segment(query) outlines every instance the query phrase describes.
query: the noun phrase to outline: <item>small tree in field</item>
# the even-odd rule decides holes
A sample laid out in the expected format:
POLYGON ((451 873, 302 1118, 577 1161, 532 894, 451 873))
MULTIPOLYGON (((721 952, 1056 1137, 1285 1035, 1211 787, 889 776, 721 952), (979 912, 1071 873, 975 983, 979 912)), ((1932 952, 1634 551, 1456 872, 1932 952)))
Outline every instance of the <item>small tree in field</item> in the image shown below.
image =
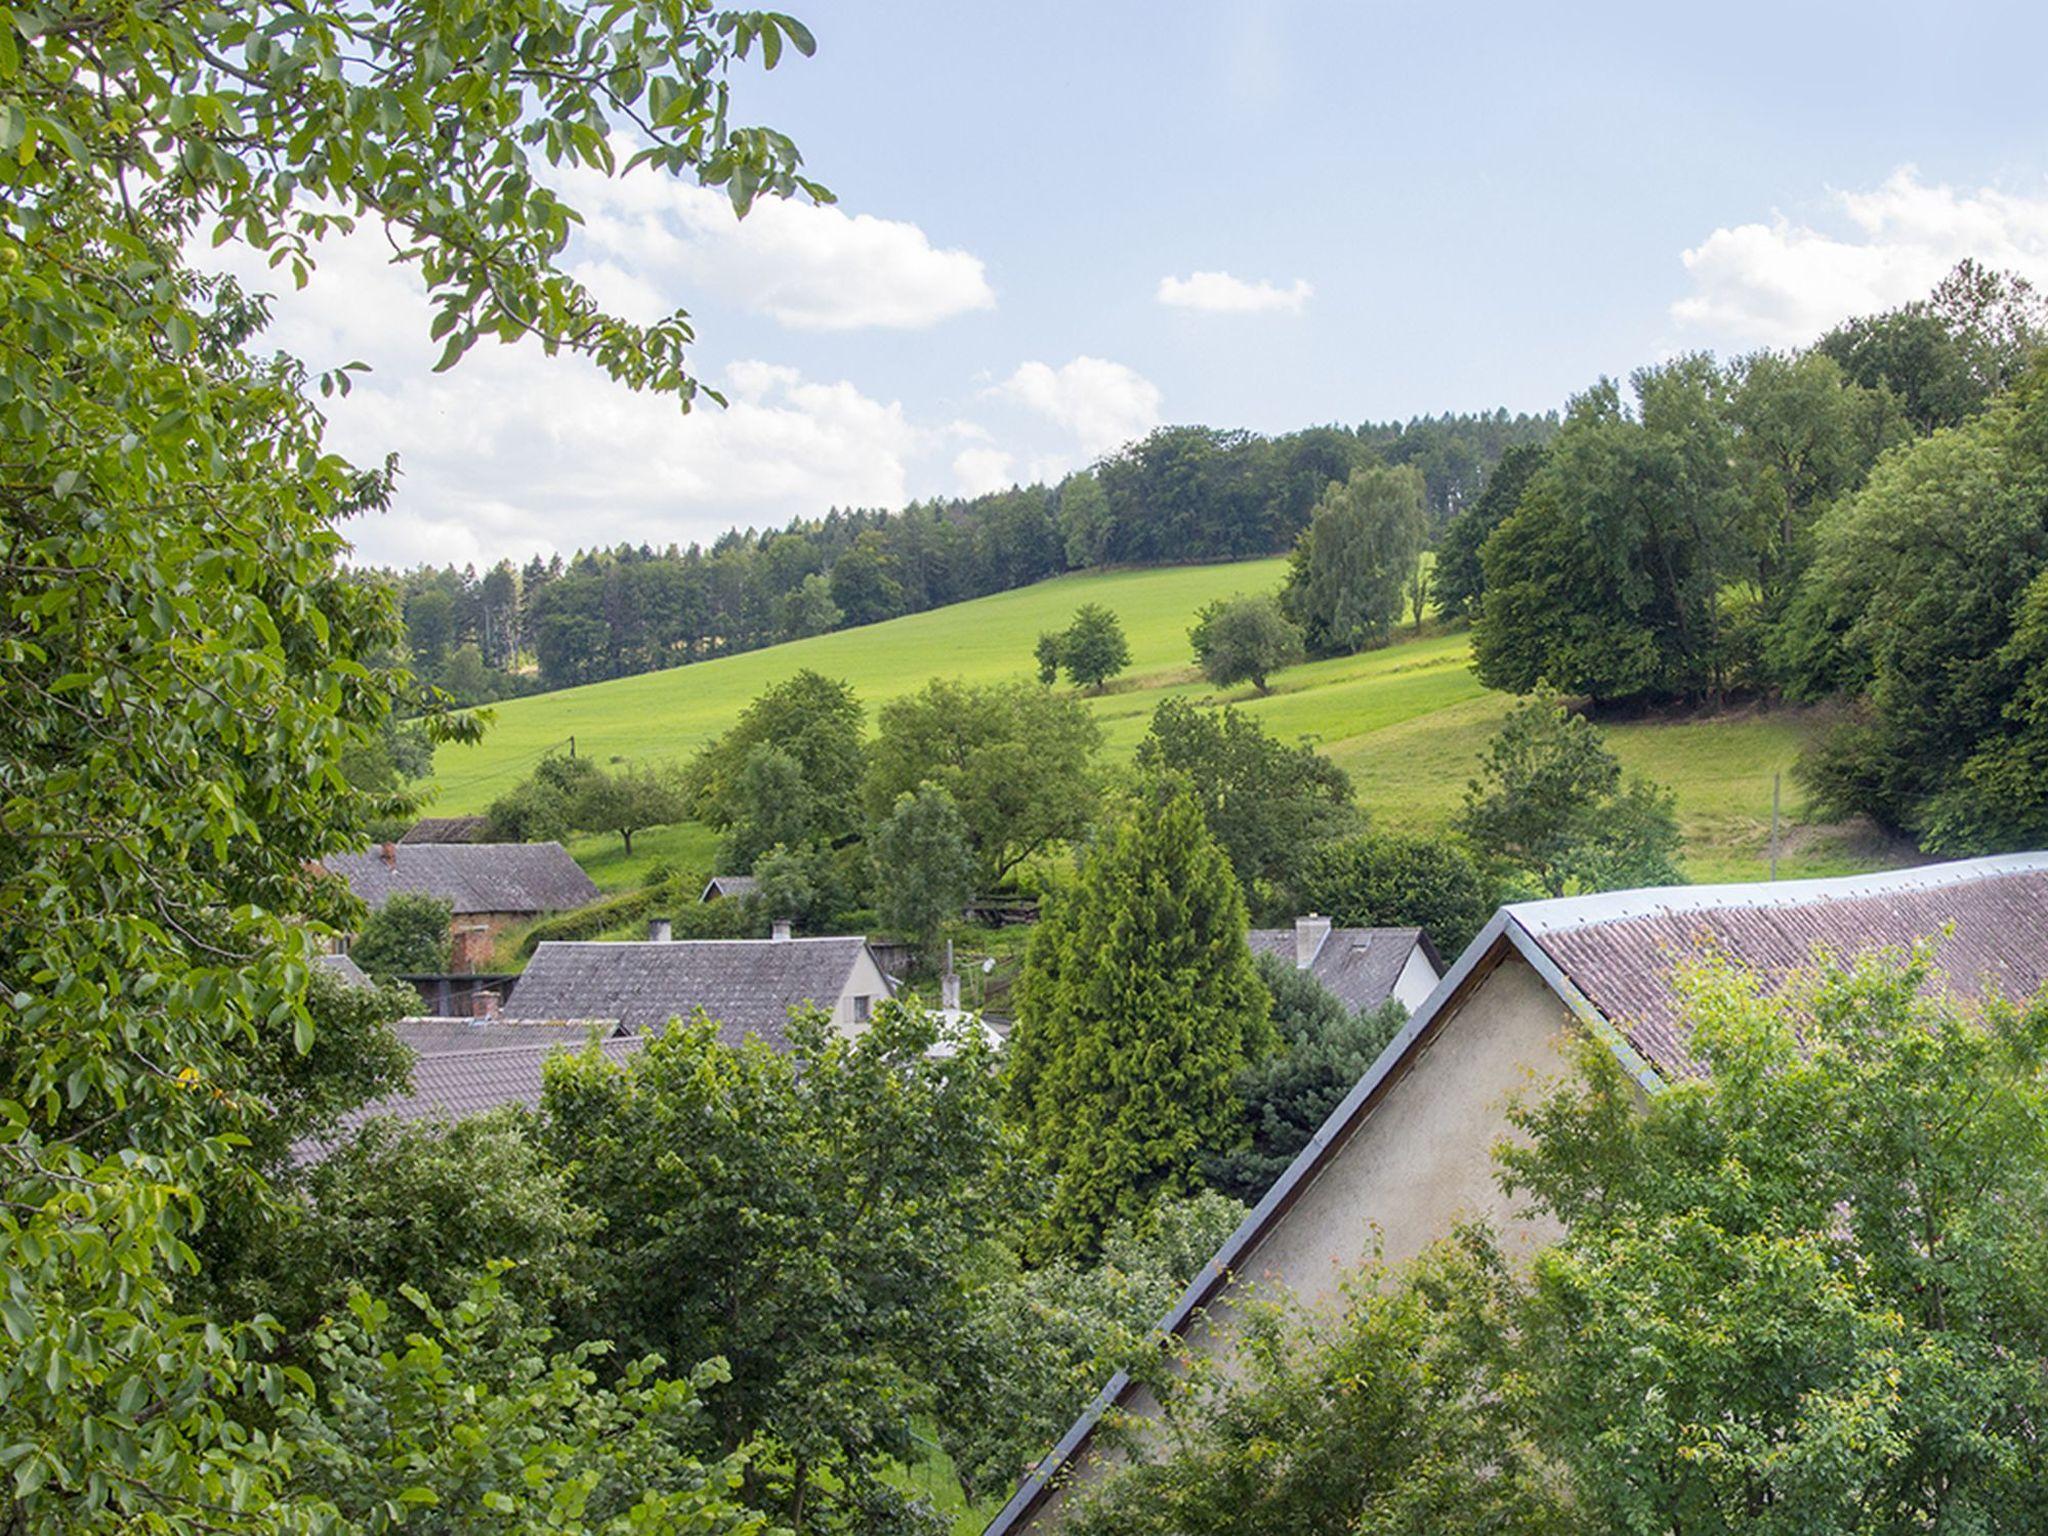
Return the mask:
MULTIPOLYGON (((1123 671, 1130 663, 1129 647, 1120 623, 1113 611, 1096 604, 1087 604, 1077 610, 1069 627, 1059 639, 1060 659, 1070 679, 1078 686, 1100 691, 1110 678, 1123 671)), ((1042 666, 1044 658, 1042 650, 1039 658, 1042 666)))
POLYGON ((634 833, 681 819, 685 810, 681 791, 671 776, 645 768, 624 768, 613 774, 598 773, 587 780, 578 792, 570 810, 573 824, 586 831, 615 833, 621 837, 625 854, 630 857, 634 833))
POLYGON ((437 974, 447 970, 450 962, 452 903, 421 893, 401 892, 390 897, 384 905, 368 917, 350 953, 362 970, 378 976, 437 974))
POLYGON ((1300 661, 1304 654, 1303 630, 1287 618, 1275 596, 1250 596, 1240 595, 1216 600, 1199 610, 1195 627, 1189 632, 1193 650, 1205 676, 1221 688, 1250 680, 1261 694, 1268 691, 1268 675, 1300 661))

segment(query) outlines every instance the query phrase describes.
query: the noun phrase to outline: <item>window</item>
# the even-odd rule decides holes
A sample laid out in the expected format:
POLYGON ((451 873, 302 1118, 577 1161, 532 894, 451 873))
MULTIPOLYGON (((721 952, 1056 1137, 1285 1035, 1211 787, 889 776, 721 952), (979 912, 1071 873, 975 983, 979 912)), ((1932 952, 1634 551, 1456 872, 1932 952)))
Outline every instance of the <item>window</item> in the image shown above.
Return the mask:
POLYGON ((861 994, 855 996, 853 1000, 853 1018, 855 1023, 862 1024, 870 1023, 872 999, 871 995, 861 994))

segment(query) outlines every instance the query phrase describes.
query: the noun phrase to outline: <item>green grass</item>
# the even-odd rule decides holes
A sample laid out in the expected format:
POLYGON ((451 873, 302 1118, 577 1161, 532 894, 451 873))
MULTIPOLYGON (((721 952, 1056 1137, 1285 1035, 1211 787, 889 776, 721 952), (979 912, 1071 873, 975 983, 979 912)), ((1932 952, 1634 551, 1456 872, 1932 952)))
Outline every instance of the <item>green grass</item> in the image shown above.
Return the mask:
MULTIPOLYGON (((1075 575, 939 610, 702 664, 501 704, 481 746, 444 746, 437 761, 440 814, 481 810, 573 734, 579 752, 606 761, 678 762, 729 725, 762 689, 805 666, 850 682, 870 711, 940 675, 982 683, 1033 676, 1032 644, 1039 632, 1063 626, 1080 603, 1100 602, 1119 614, 1132 649, 1131 670, 1086 705, 1101 721, 1110 758, 1128 759, 1160 699, 1177 696, 1236 703, 1284 739, 1311 738, 1354 776, 1361 799, 1381 826, 1413 832, 1441 827, 1456 811, 1476 760, 1510 701, 1481 687, 1470 671, 1467 633, 1428 625, 1420 636, 1405 626, 1392 646, 1361 655, 1307 663, 1275 676, 1272 694, 1213 689, 1193 668, 1186 637, 1196 609, 1214 597, 1277 587, 1285 562, 1270 561, 1075 575)), ((1697 880, 1758 879, 1767 873, 1772 774, 1785 773, 1827 722, 1813 711, 1783 708, 1608 725, 1609 738, 1626 767, 1676 790, 1690 874, 1697 880)), ((580 838, 571 849, 606 889, 629 888, 658 860, 709 870, 716 842, 705 828, 683 825, 640 835, 628 860, 614 838, 580 838)), ((1782 803, 1788 835, 1781 876, 1839 873, 1896 862, 1904 850, 1867 835, 1804 826, 1803 806, 1788 774, 1782 803)))

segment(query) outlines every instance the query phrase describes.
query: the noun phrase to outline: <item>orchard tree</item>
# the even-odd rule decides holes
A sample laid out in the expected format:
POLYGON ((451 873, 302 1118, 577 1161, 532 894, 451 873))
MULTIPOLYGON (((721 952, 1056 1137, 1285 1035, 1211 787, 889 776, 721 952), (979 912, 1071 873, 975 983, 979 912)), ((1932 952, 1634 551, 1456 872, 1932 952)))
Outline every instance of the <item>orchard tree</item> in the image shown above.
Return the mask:
POLYGON ((626 767, 611 773, 599 772, 582 786, 570 808, 571 822, 582 831, 613 833, 621 837, 624 855, 631 857, 634 833, 680 820, 684 813, 684 799, 670 772, 644 767, 626 767))
POLYGON ((1386 642, 1402 610, 1404 584, 1423 546, 1427 526, 1422 476, 1414 468, 1369 464, 1353 470, 1348 480, 1328 487, 1295 546, 1282 599, 1288 615, 1303 629, 1310 652, 1325 656, 1351 653, 1386 642))
MULTIPOLYGON (((1103 606, 1090 603, 1078 609, 1066 630, 1058 638, 1058 659, 1072 682, 1077 686, 1100 692, 1111 678, 1129 667, 1130 650, 1117 615, 1103 606)), ((1037 655, 1042 669, 1046 654, 1041 646, 1037 655)))
POLYGON ((1270 595, 1240 596, 1218 599, 1198 610, 1196 626, 1188 634, 1197 661, 1208 680, 1222 688, 1250 680, 1261 694, 1268 692, 1268 675, 1300 661, 1304 654, 1303 630, 1286 616, 1278 600, 1270 595))
POLYGON ((1019 1018, 1010 1048, 1011 1102, 1032 1160, 1051 1186, 1038 1243, 1049 1253, 1091 1254, 1116 1221, 1138 1219, 1155 1200, 1194 1191, 1206 1156, 1234 1145, 1241 1133, 1233 1084, 1238 1071, 1271 1049, 1270 1001, 1247 948, 1245 905, 1226 857, 1211 836, 1186 786, 1169 780, 1149 786, 1095 842, 1073 889, 1054 901, 1034 934, 1017 992, 1019 1018))
POLYGON ((1639 778, 1623 784, 1621 767, 1592 721, 1572 712, 1554 691, 1542 690, 1510 710, 1482 758, 1479 775, 1469 782, 1457 827, 1509 883, 1526 882, 1544 896, 1636 886, 1684 883, 1676 859, 1680 841, 1673 793, 1639 778))
POLYGON ((944 923, 959 919, 971 895, 976 868, 966 823, 948 790, 928 782, 899 796, 888 818, 876 827, 868 842, 876 885, 878 914, 885 926, 913 937, 924 950, 931 950, 944 923))

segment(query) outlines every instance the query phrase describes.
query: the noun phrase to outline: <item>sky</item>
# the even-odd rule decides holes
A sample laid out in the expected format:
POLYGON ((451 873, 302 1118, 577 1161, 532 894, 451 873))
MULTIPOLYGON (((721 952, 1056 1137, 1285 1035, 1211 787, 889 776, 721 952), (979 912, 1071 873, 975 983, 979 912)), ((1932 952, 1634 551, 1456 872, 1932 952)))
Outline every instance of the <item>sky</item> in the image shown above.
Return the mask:
POLYGON ((1023 5, 785 0, 816 33, 818 55, 735 77, 736 116, 789 131, 838 205, 763 204, 738 224, 720 195, 647 172, 566 183, 587 222, 568 259, 604 301, 636 319, 687 308, 698 330, 694 370, 730 398, 728 408, 634 395, 578 360, 487 343, 449 374, 433 376, 425 300, 370 230, 327 247, 309 289, 281 292, 271 340, 319 369, 361 359, 373 369, 347 399, 328 402, 330 445, 365 463, 400 456, 395 505, 346 527, 363 562, 476 564, 598 545, 708 541, 724 530, 1058 477, 1162 423, 1273 431, 1458 410, 1553 410, 1597 379, 1696 348, 1731 354, 1807 342, 1835 320, 1917 298, 1966 254, 2048 283, 2048 97, 2038 82, 2048 11, 2037 4, 1404 5, 1121 0, 1023 5))

